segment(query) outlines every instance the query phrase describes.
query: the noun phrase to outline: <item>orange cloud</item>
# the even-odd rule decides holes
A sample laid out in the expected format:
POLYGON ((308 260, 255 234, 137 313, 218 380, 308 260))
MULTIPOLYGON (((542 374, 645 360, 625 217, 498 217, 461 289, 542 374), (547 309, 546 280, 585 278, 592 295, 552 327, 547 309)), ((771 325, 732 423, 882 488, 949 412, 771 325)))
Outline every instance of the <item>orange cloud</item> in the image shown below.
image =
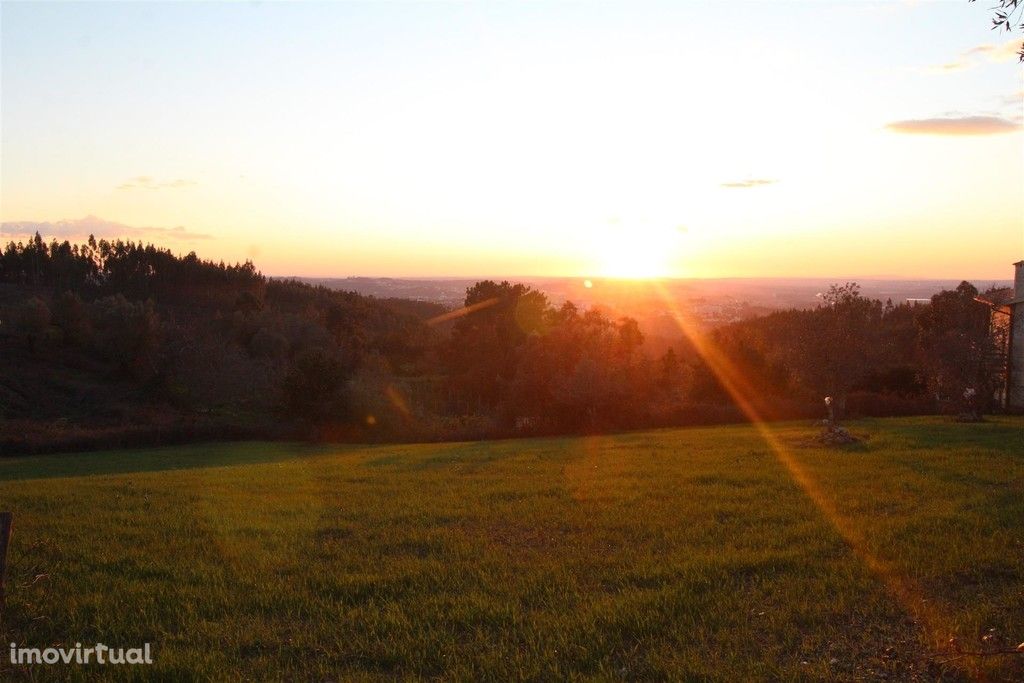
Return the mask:
POLYGON ((951 73, 970 69, 978 64, 977 58, 984 58, 991 62, 998 63, 1018 59, 1024 42, 1021 38, 1014 38, 1000 44, 985 44, 979 45, 962 52, 956 60, 948 63, 930 67, 926 70, 935 73, 951 73))
POLYGON ((990 44, 984 44, 971 49, 964 53, 966 55, 985 55, 990 61, 997 62, 1003 62, 1018 58, 1024 41, 1020 38, 1013 38, 999 45, 990 44))
POLYGON ((896 121, 886 125, 886 129, 897 133, 923 135, 956 136, 974 136, 1012 133, 1021 131, 1021 125, 1005 118, 993 116, 963 116, 959 117, 945 117, 896 121))

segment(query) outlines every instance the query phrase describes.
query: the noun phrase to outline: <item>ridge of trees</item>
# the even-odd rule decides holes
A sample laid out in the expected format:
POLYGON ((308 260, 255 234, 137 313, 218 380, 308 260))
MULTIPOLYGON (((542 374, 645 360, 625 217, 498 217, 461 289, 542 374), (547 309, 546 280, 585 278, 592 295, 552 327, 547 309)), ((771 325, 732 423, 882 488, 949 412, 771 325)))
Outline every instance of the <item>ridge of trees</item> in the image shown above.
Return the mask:
MULTIPOLYGON (((375 298, 262 275, 251 262, 225 265, 130 241, 45 242, 37 235, 26 243, 9 243, 0 256, 0 388, 0 452, 117 445, 133 434, 158 441, 212 434, 358 439, 436 439, 605 430, 743 420, 741 405, 719 381, 715 369, 684 336, 663 354, 650 356, 638 322, 565 303, 555 307, 542 292, 519 283, 482 281, 467 290, 464 310, 453 313, 430 303, 375 298)), ((883 303, 863 297, 855 283, 832 286, 816 309, 780 311, 699 333, 740 373, 755 395, 742 397, 769 418, 820 417, 823 396, 832 396, 838 410, 861 414, 901 414, 986 408, 998 375, 998 341, 989 333, 987 308, 974 300, 979 292, 967 282, 924 305, 883 303)))

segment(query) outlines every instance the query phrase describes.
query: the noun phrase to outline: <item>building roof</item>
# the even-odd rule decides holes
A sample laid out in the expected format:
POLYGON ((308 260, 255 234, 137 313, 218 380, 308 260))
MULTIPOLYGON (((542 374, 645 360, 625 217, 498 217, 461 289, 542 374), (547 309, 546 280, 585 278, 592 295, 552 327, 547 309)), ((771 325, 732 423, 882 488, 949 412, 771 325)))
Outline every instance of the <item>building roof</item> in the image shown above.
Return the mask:
POLYGON ((1012 288, 1001 288, 1003 289, 994 290, 980 294, 974 299, 990 306, 998 307, 1009 306, 1024 302, 1024 298, 1015 298, 1015 290, 1012 288))

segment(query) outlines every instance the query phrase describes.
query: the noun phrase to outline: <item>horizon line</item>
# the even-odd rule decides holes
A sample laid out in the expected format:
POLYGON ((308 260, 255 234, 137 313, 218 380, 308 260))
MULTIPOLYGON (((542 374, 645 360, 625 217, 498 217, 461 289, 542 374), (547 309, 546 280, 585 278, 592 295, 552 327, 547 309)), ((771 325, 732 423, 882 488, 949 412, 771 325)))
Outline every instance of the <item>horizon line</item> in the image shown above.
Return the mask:
POLYGON ((635 278, 595 275, 433 275, 301 275, 291 274, 283 275, 263 273, 265 277, 276 279, 312 279, 335 280, 363 279, 378 280, 434 281, 485 280, 585 280, 605 282, 628 282, 632 283, 678 281, 767 280, 799 280, 808 281, 825 280, 853 282, 878 281, 924 282, 975 281, 1013 282, 1013 277, 925 277, 874 275, 868 276, 846 275, 777 276, 773 275, 733 276, 668 276, 635 278))

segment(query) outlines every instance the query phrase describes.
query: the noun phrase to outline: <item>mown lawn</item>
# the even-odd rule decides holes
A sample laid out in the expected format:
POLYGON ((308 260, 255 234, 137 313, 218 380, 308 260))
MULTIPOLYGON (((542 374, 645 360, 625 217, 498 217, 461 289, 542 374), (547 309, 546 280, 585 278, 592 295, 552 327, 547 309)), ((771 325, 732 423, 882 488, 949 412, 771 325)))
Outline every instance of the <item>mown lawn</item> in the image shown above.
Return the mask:
POLYGON ((780 424, 771 429, 817 490, 815 503, 752 426, 657 431, 602 437, 376 447, 244 443, 0 460, 0 507, 15 513, 6 609, 0 629, 0 680, 133 679, 492 679, 768 679, 849 680, 1024 679, 1024 656, 958 657, 948 643, 954 635, 964 650, 1009 648, 1024 639, 1024 419, 999 418, 974 426, 927 418, 858 422, 851 427, 869 440, 860 448, 835 452, 801 445, 812 427, 780 424), (10 666, 7 646, 42 646, 101 643, 121 648, 153 643, 153 667, 10 666))

